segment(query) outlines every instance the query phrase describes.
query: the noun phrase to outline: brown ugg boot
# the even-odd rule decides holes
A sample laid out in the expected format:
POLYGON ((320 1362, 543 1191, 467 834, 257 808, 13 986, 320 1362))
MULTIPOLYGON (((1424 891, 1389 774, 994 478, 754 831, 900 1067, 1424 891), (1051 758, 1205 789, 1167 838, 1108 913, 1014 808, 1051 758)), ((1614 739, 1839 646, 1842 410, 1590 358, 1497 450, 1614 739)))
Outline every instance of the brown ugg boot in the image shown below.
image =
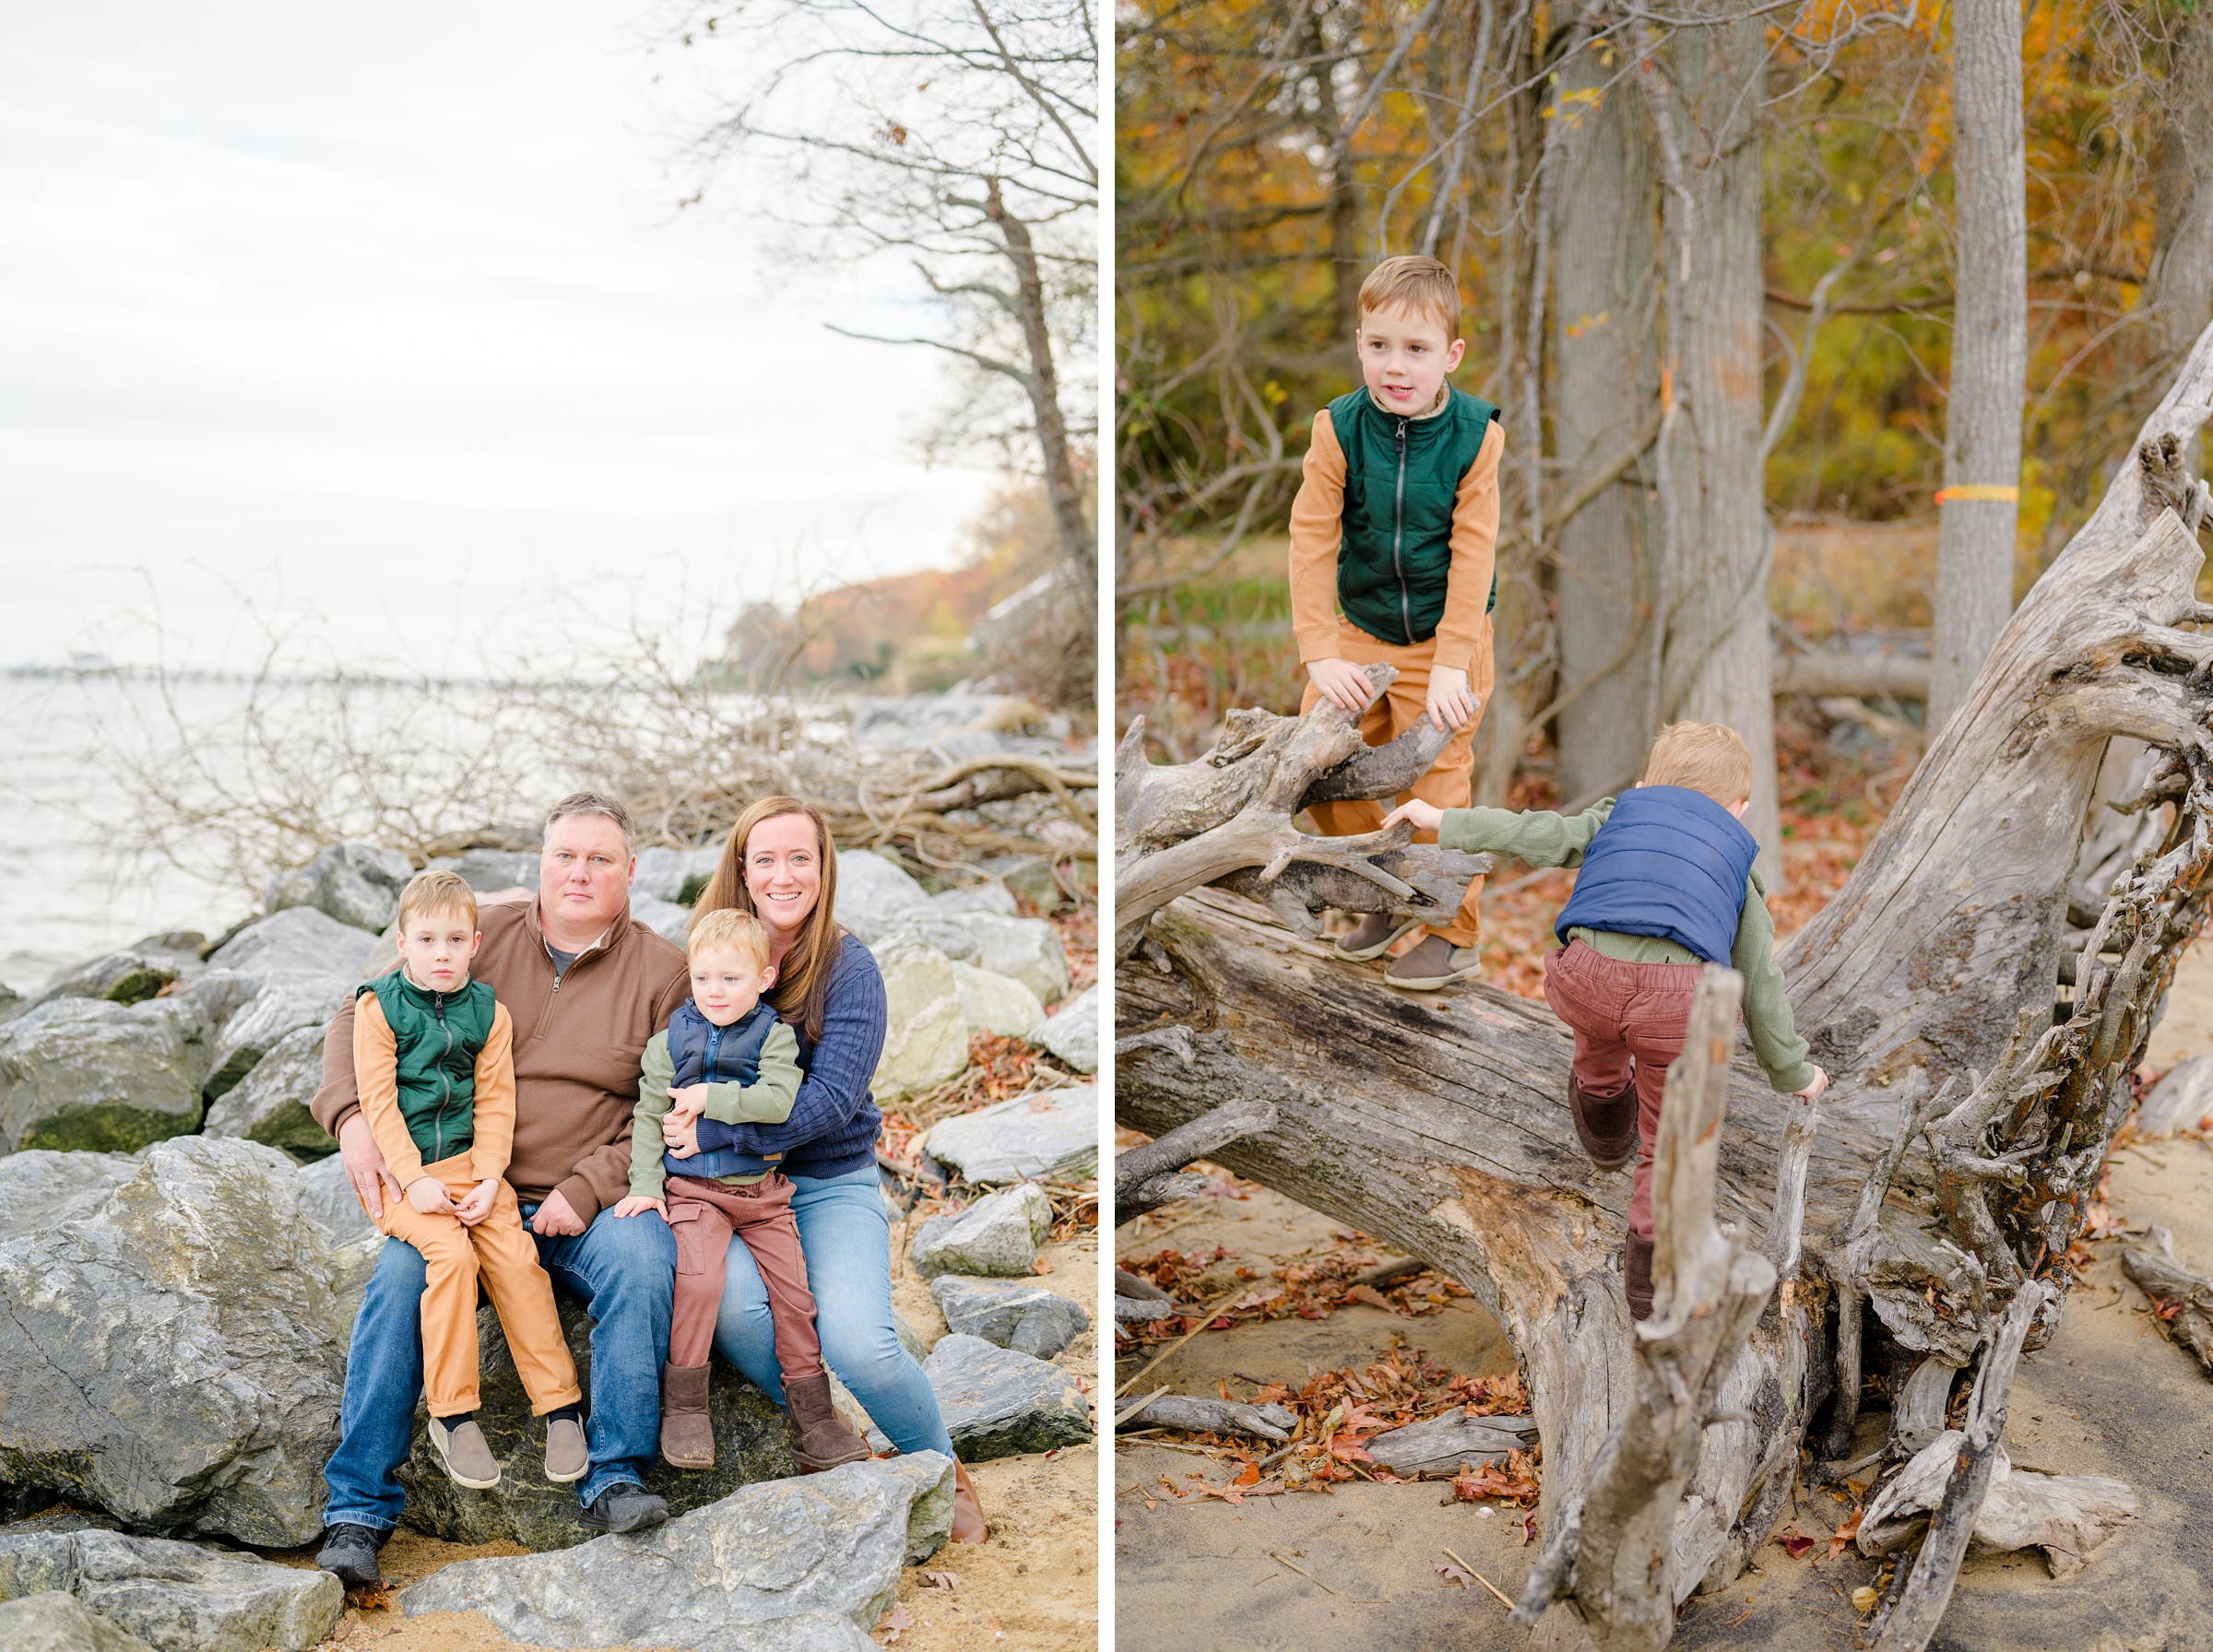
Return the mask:
POLYGON ((989 1530, 980 1507, 980 1501, 966 1467, 955 1461, 955 1484, 951 1540, 954 1543, 981 1544, 988 1540, 989 1530))
POLYGON ((806 1471, 818 1471, 869 1458, 872 1454, 866 1442, 846 1424, 834 1407, 827 1372, 812 1377, 785 1380, 786 1407, 797 1434, 793 1456, 806 1471))
POLYGON ((1653 1241, 1630 1233, 1626 1239, 1624 1257, 1625 1292, 1634 1322, 1649 1319, 1653 1312, 1654 1294, 1652 1280, 1653 1241))
POLYGON ((711 1361, 692 1368, 664 1363, 662 1377, 662 1414, 660 1447, 664 1460, 680 1469, 711 1469, 716 1465, 713 1428, 708 1407, 711 1361))
POLYGON ((1580 1141, 1595 1166, 1603 1170, 1619 1170, 1633 1160, 1638 1145, 1638 1100, 1634 1080, 1614 1094, 1597 1094, 1585 1090, 1570 1074, 1568 1089, 1572 1121, 1580 1141))

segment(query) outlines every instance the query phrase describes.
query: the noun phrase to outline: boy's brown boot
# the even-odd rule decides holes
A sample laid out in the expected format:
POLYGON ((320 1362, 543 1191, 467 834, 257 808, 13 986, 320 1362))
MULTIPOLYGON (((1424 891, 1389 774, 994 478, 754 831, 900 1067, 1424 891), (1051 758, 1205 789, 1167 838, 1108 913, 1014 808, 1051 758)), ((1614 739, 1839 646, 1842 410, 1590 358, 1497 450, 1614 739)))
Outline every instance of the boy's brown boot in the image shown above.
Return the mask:
POLYGON ((980 1506, 980 1500, 966 1467, 955 1460, 955 1486, 951 1540, 954 1543, 981 1544, 988 1540, 989 1529, 980 1506))
POLYGON ((1336 939, 1333 950, 1337 957, 1350 961, 1365 961, 1380 955, 1401 938, 1421 925, 1419 919, 1403 919, 1390 914, 1371 914, 1362 917, 1353 930, 1336 939))
POLYGON ((1640 1238, 1632 1232, 1626 1238, 1624 1259, 1625 1293, 1634 1322, 1649 1319, 1652 1316, 1654 1296, 1651 1273, 1655 1244, 1651 1238, 1640 1238))
POLYGON ((810 1377, 784 1381, 787 1410, 798 1436, 794 1448, 794 1457, 807 1471, 818 1471, 870 1458, 872 1454, 866 1442, 843 1421, 833 1401, 829 1375, 824 1373, 810 1377))
POLYGON ((682 1469, 712 1469, 715 1465, 714 1434, 708 1405, 711 1361, 691 1368, 664 1363, 662 1377, 662 1418, 660 1436, 661 1455, 671 1466, 682 1469))
POLYGON ((1613 1094, 1599 1094, 1585 1090, 1571 1073, 1568 1088, 1572 1121, 1580 1144, 1596 1167, 1608 1171, 1620 1169, 1633 1160, 1638 1145, 1638 1100, 1634 1080, 1613 1094))

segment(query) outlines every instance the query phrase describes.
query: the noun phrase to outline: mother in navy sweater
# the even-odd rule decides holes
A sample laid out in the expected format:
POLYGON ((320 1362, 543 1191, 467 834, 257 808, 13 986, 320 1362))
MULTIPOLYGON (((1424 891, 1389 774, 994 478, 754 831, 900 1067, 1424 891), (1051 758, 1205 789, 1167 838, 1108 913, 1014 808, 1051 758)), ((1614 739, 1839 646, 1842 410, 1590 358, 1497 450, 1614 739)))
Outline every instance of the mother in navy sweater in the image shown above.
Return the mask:
MULTIPOLYGON (((882 1121, 870 1091, 887 1032, 886 990, 871 953, 834 919, 837 856, 821 812, 795 799, 776 796, 756 802, 739 818, 695 914, 733 907, 759 917, 768 929, 777 978, 769 1000, 798 1036, 804 1079, 786 1124, 727 1126, 701 1117, 695 1127, 701 1150, 731 1145, 754 1152, 782 1152, 814 1301, 822 1357, 901 1452, 954 1450, 932 1389, 897 1337, 891 1294, 890 1223, 873 1154, 882 1121)), ((781 1388, 768 1296, 744 1242, 733 1238, 714 1346, 723 1357, 779 1402, 781 1388)), ((981 1543, 988 1533, 966 1469, 958 1467, 953 1540, 981 1543)), ((664 1124, 671 1146, 689 1138, 684 1126, 664 1124)))

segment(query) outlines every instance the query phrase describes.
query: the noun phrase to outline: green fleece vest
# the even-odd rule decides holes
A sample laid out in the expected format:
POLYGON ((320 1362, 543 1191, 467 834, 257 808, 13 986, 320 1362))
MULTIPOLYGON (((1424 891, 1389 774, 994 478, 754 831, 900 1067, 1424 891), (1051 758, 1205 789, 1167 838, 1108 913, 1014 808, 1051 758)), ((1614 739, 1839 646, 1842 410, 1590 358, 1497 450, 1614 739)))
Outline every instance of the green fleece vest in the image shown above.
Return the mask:
POLYGON ((358 987, 357 994, 373 992, 396 1039, 396 1072, 399 1110, 426 1166, 465 1150, 473 1145, 474 1069, 492 1030, 496 1003, 494 991, 482 981, 472 981, 458 993, 437 993, 420 988, 398 970, 358 987))
MULTIPOLYGON (((1338 599, 1347 620, 1382 642, 1405 646, 1432 639, 1444 611, 1451 554, 1450 537, 1457 492, 1500 408, 1453 389, 1447 408, 1433 418, 1417 419, 1395 417, 1377 407, 1365 385, 1329 403, 1331 426, 1346 461, 1338 571, 1338 599)), ((1495 607, 1497 583, 1494 572, 1489 605, 1495 607)))

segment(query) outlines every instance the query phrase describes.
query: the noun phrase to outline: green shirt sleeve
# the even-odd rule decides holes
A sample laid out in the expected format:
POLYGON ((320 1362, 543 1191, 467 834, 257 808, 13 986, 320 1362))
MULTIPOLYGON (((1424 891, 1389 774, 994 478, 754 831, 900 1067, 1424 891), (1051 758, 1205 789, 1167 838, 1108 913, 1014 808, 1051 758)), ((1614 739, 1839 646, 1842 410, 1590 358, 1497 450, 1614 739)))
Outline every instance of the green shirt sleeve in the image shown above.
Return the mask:
POLYGON ((1807 1061, 1808 1043, 1796 1033, 1781 972, 1772 959, 1774 931, 1772 919, 1765 904, 1765 888, 1757 869, 1748 876, 1747 891, 1732 952, 1732 965, 1745 977, 1743 1017, 1756 1056, 1778 1092, 1794 1092, 1813 1082, 1815 1068, 1807 1061))
POLYGON ((630 1191, 633 1197, 662 1198, 665 1187, 664 1146, 659 1121, 670 1109, 669 1089, 674 1068, 669 1051, 666 1032, 656 1033, 643 1051, 638 1101, 633 1114, 630 1191))
POLYGON ((802 1078, 798 1063, 799 1047, 792 1029, 779 1020, 771 1029, 757 1057, 757 1080, 750 1086, 726 1081, 708 1083, 704 1115, 726 1124, 780 1124, 788 1121, 802 1078))
POLYGON ((1489 807, 1445 810, 1438 832, 1443 847, 1462 852, 1501 854, 1535 867, 1580 867, 1585 849, 1611 814, 1615 800, 1606 797, 1572 818, 1543 810, 1518 811, 1489 807))

